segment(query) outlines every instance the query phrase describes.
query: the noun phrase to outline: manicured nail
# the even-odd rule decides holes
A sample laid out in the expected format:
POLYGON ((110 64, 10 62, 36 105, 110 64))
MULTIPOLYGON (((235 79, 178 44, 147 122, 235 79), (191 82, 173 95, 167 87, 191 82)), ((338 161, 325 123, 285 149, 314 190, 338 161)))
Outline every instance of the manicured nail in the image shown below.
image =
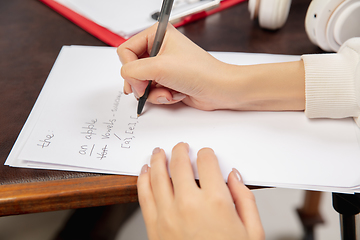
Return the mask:
POLYGON ((141 169, 141 173, 139 174, 143 174, 148 172, 148 165, 147 164, 143 165, 143 167, 141 169))
POLYGON ((138 99, 139 99, 139 95, 135 89, 135 87, 134 89, 131 85, 131 88, 135 97, 138 99))
POLYGON ((161 104, 165 104, 169 103, 169 100, 165 97, 159 97, 158 99, 157 97, 157 102, 161 104))
POLYGON ((238 181, 243 183, 243 181, 240 173, 236 168, 232 168, 232 170, 236 177, 238 181))
POLYGON ((171 98, 175 101, 180 101, 182 100, 187 96, 181 93, 176 93, 172 95, 174 96, 171 98))
POLYGON ((152 153, 153 155, 159 153, 160 151, 160 149, 161 148, 158 147, 154 148, 154 149, 152 153))
POLYGON ((177 144, 185 144, 186 147, 189 152, 190 147, 189 149, 189 144, 185 142, 180 142, 177 144))

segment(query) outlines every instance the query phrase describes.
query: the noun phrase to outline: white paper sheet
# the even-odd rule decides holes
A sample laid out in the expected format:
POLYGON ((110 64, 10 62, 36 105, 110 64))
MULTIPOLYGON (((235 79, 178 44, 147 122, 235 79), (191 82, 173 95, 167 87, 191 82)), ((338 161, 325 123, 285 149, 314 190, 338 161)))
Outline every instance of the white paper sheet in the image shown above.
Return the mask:
MULTIPOLYGON (((170 106, 158 106, 147 104, 143 115, 137 119, 136 114, 137 100, 131 95, 126 96, 122 93, 123 83, 120 74, 121 65, 114 48, 102 47, 64 46, 30 115, 5 164, 12 166, 137 175, 142 165, 149 162, 151 151, 156 147, 161 147, 169 154, 173 146, 180 141, 188 142, 191 148, 191 157, 196 172, 196 152, 203 147, 212 147, 218 155, 224 180, 234 166, 241 172, 246 184, 253 185, 283 187, 329 191, 352 192, 360 185, 360 177, 358 173, 360 166, 359 130, 351 118, 339 120, 322 119, 310 120, 305 117, 303 112, 283 112, 201 111, 186 106, 181 103, 170 106)), ((299 60, 299 56, 235 53, 220 53, 212 52, 214 56, 225 62, 236 64, 250 64, 299 60)))

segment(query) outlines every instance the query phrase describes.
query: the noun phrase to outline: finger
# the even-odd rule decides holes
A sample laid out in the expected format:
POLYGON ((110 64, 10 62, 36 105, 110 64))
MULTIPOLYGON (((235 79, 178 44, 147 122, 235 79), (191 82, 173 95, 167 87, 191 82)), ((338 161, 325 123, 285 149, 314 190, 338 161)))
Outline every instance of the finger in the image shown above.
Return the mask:
POLYGON ((123 90, 126 95, 131 94, 129 93, 133 93, 132 92, 131 86, 128 82, 124 81, 124 89, 123 90))
POLYGON ((161 73, 161 69, 162 64, 157 64, 158 61, 156 57, 151 58, 147 58, 136 60, 123 65, 121 69, 121 75, 124 80, 131 86, 133 92, 136 91, 137 95, 141 97, 144 93, 147 86, 149 80, 156 80, 161 73))
POLYGON ((181 196, 188 193, 192 190, 197 189, 197 185, 196 184, 194 175, 193 170, 189 156, 189 145, 186 143, 178 143, 173 149, 170 164, 170 171, 172 179, 175 195, 178 194, 181 196))
POLYGON ((228 181, 228 186, 234 202, 236 207, 237 212, 244 225, 252 239, 264 239, 264 231, 262 227, 260 216, 258 211, 254 195, 243 183, 240 173, 236 169, 232 169, 234 170, 229 174, 228 181))
MULTIPOLYGON (((117 50, 118 55, 123 65, 129 62, 134 61, 140 58, 141 57, 147 57, 146 54, 152 46, 153 38, 154 34, 151 33, 154 31, 155 26, 153 26, 145 30, 131 38, 127 41, 118 47, 117 50)), ((129 83, 125 81, 124 84, 124 93, 127 94, 133 93, 129 83)))
MULTIPOLYGON (((156 80, 152 83, 156 84, 156 81, 161 71, 156 69, 158 65, 153 62, 157 62, 157 59, 153 58, 147 58, 149 59, 144 59, 124 65, 121 69, 121 74, 125 81, 124 84, 124 92, 127 94, 134 92, 134 95, 138 98, 143 95, 148 84, 148 80, 156 80)), ((147 101, 148 101, 154 104, 172 104, 183 100, 186 96, 185 94, 178 92, 168 88, 162 86, 158 84, 161 87, 152 87, 149 95, 147 101)))
POLYGON ((151 229, 155 224, 156 222, 157 210, 152 190, 150 178, 151 173, 151 169, 147 166, 149 165, 144 165, 138 178, 137 182, 138 198, 141 208, 144 220, 147 228, 151 229))
POLYGON ((164 150, 159 148, 155 148, 152 155, 151 160, 151 167, 152 171, 151 178, 151 184, 156 205, 157 205, 158 209, 166 209, 172 201, 173 197, 173 191, 171 181, 168 173, 166 156, 164 150))
POLYGON ((122 44, 117 48, 117 52, 120 60, 123 64, 136 60, 145 54, 150 52, 150 50, 152 47, 156 30, 157 28, 157 22, 156 24, 134 36, 122 44))
POLYGON ((197 162, 199 178, 200 185, 202 189, 208 189, 214 191, 221 191, 228 194, 228 189, 226 186, 226 184, 221 172, 219 165, 218 160, 214 152, 211 148, 202 148, 198 153, 197 158, 197 162))
POLYGON ((183 94, 176 92, 164 87, 158 87, 151 89, 151 90, 147 100, 148 101, 154 104, 173 104, 181 101, 187 96, 183 94))

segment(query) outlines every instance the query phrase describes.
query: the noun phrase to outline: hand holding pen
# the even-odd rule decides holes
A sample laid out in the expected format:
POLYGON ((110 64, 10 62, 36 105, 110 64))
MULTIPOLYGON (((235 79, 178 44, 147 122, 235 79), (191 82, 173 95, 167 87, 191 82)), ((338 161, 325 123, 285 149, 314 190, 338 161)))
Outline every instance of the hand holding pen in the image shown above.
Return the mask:
POLYGON ((223 63, 195 44, 176 29, 169 23, 166 32, 161 49, 156 57, 149 57, 155 37, 157 25, 151 27, 138 34, 119 46, 118 54, 123 65, 121 70, 121 74, 124 80, 124 94, 134 93, 137 98, 144 95, 149 79, 153 81, 152 87, 147 99, 150 104, 173 104, 181 101, 188 106, 203 110, 229 109, 234 110, 264 110, 269 111, 304 110, 304 65, 302 61, 294 61, 294 62, 239 66, 223 63))
POLYGON ((224 94, 220 91, 224 86, 224 76, 222 72, 228 65, 216 59, 204 50, 195 44, 178 31, 170 24, 168 24, 161 50, 156 57, 149 57, 157 28, 157 24, 139 33, 118 47, 118 55, 123 65, 121 70, 121 74, 124 79, 124 94, 134 93, 135 97, 138 98, 143 95, 150 79, 153 83, 147 101, 153 104, 173 104, 181 101, 186 104, 192 107, 204 110, 211 110, 224 108, 223 102, 228 101, 223 97, 233 101, 228 94, 224 94))

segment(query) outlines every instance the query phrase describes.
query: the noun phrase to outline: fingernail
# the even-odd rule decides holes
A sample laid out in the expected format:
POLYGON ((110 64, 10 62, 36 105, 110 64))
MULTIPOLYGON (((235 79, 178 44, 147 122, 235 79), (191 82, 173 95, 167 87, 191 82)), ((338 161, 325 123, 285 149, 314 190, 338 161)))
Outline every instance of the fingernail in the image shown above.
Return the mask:
POLYGON ((177 144, 184 144, 186 147, 189 152, 190 147, 189 149, 189 144, 185 142, 180 142, 177 144))
POLYGON ((139 174, 143 174, 148 172, 148 165, 147 164, 143 165, 143 167, 141 169, 141 173, 139 174))
POLYGON ((161 148, 158 147, 154 148, 154 149, 152 153, 153 155, 159 153, 160 151, 160 149, 161 148))
POLYGON ((187 96, 181 93, 177 93, 173 94, 172 100, 173 99, 175 101, 183 100, 183 99, 187 96))
POLYGON ((158 99, 157 97, 157 102, 162 104, 166 104, 170 102, 169 101, 166 97, 159 97, 158 99))
POLYGON ((134 89, 131 85, 131 88, 135 97, 138 99, 139 99, 139 95, 135 89, 135 87, 134 89))
POLYGON ((236 168, 232 168, 232 170, 236 177, 238 181, 243 183, 243 181, 240 173, 236 168))

